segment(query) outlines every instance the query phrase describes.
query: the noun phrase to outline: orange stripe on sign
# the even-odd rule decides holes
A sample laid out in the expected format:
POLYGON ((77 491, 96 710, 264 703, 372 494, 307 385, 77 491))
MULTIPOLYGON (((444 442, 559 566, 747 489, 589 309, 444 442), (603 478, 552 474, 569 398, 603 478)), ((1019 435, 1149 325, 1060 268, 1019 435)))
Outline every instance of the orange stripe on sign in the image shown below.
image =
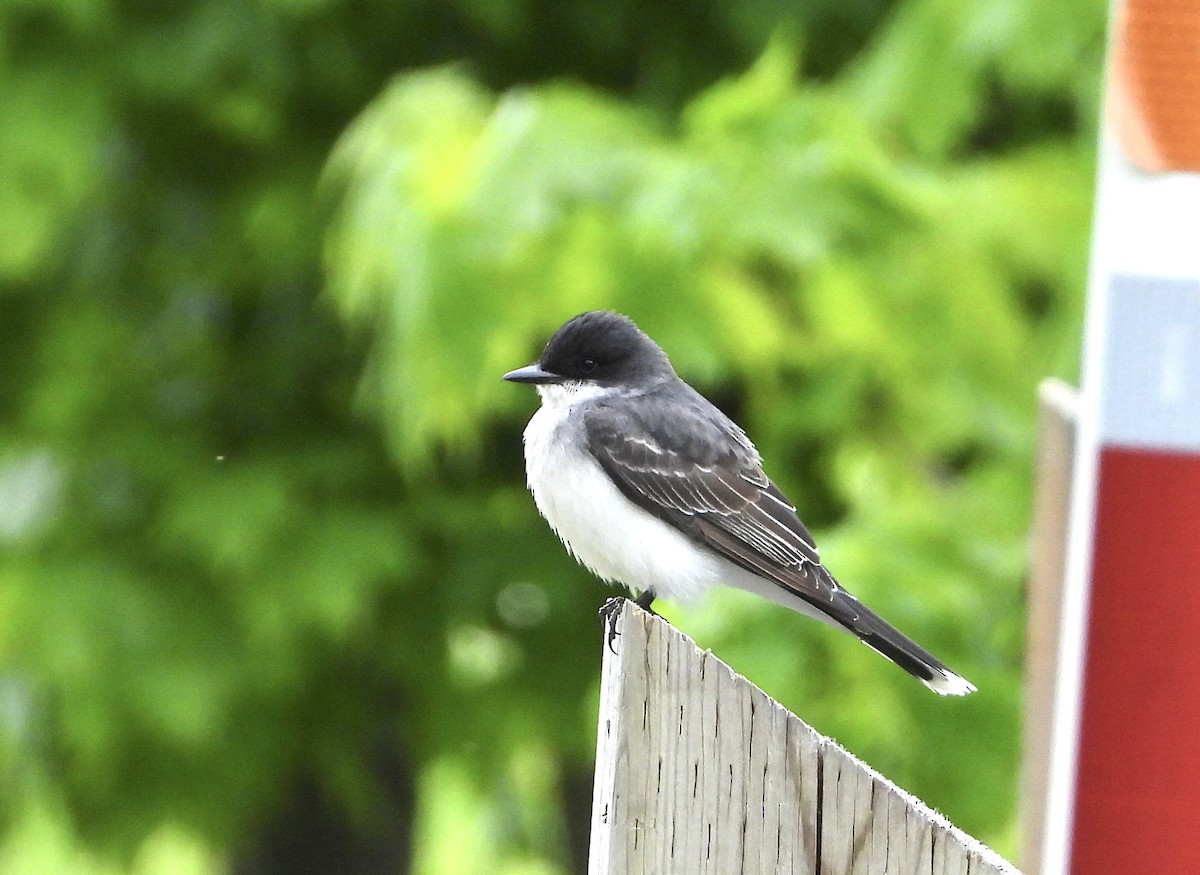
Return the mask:
POLYGON ((1192 0, 1125 0, 1118 13, 1110 99, 1110 118, 1125 154, 1137 167, 1147 171, 1200 171, 1200 4, 1192 0))

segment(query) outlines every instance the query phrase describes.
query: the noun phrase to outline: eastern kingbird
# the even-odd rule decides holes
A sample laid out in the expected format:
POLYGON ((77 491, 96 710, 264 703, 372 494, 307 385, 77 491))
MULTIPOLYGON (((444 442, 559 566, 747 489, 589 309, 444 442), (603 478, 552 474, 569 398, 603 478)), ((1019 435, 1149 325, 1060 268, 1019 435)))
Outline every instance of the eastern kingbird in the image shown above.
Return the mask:
POLYGON ((536 385, 542 403, 524 431, 528 484, 538 508, 576 559, 604 580, 623 584, 639 594, 638 603, 647 609, 656 596, 690 601, 718 583, 743 589, 847 631, 942 695, 965 695, 976 688, 878 616, 843 589, 821 563, 815 542, 791 503, 763 471, 760 455, 742 429, 677 376, 664 351, 626 316, 595 310, 571 319, 552 336, 537 363, 505 374, 505 380, 536 385))

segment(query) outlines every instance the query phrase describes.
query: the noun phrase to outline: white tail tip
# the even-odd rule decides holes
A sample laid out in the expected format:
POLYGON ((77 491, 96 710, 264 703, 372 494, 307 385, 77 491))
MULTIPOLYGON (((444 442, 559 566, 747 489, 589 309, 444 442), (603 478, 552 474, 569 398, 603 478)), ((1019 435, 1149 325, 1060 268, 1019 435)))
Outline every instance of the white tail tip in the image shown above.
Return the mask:
POLYGON ((947 696, 963 696, 976 691, 976 687, 964 678, 950 671, 935 671, 935 677, 929 680, 921 680, 925 685, 940 695, 947 696))

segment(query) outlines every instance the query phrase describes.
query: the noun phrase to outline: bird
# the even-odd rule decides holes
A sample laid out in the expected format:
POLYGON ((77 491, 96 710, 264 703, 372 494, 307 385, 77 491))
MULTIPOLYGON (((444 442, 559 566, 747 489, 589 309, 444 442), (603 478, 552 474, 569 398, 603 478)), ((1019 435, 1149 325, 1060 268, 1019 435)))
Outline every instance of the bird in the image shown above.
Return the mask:
POLYGON ((750 592, 850 633, 940 695, 961 696, 975 691, 976 687, 869 609, 838 583, 822 562, 817 545, 789 499, 764 472, 761 456, 743 429, 678 376, 662 348, 625 315, 596 309, 572 317, 553 334, 536 363, 505 373, 503 380, 535 386, 541 403, 523 432, 527 482, 537 508, 576 560, 604 581, 626 586, 646 610, 659 597, 688 603, 721 584, 750 592))

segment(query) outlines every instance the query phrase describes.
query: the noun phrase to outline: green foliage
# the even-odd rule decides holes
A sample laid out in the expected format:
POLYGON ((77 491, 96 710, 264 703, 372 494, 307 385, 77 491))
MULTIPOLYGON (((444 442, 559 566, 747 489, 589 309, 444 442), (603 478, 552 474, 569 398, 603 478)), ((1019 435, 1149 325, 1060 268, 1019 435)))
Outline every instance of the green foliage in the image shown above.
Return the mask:
POLYGON ((979 836, 1013 850, 1024 565, 1035 384, 1046 374, 1074 374, 1089 213, 1103 5, 909 0, 896 4, 717 4, 648 11, 570 1, 548 22, 519 3, 202 2, 174 8, 23 0, 0 9, 0 346, 0 542, 0 870, 214 872, 271 833, 306 786, 362 840, 413 828, 416 872, 567 870, 570 791, 591 761, 599 637, 592 614, 606 592, 566 558, 522 487, 519 432, 535 400, 497 377, 528 360, 563 319, 594 306, 626 311, 666 347, 678 369, 748 427, 780 485, 798 502, 841 581, 980 685, 968 701, 942 702, 850 640, 734 593, 669 616, 770 693, 979 836))

